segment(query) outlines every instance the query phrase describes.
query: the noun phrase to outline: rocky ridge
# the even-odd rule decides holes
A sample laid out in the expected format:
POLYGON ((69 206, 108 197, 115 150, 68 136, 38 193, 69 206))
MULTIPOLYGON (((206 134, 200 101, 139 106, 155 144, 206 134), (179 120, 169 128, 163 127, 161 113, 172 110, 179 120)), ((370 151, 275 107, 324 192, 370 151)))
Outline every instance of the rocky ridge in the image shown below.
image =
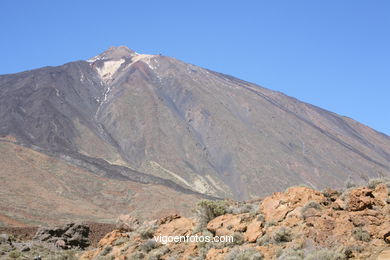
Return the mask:
POLYGON ((341 192, 330 189, 319 191, 306 187, 292 187, 283 192, 278 192, 261 200, 242 203, 231 201, 203 201, 198 204, 197 217, 193 219, 175 215, 171 215, 154 221, 142 223, 130 216, 124 216, 120 218, 118 229, 107 234, 99 243, 97 248, 86 252, 81 256, 79 260, 108 259, 204 259, 210 260, 235 259, 303 259, 307 260, 322 259, 388 259, 390 247, 390 182, 373 181, 366 187, 354 187, 341 192), (173 243, 163 244, 155 242, 152 236, 182 236, 199 235, 218 236, 229 235, 234 237, 234 243, 173 243))

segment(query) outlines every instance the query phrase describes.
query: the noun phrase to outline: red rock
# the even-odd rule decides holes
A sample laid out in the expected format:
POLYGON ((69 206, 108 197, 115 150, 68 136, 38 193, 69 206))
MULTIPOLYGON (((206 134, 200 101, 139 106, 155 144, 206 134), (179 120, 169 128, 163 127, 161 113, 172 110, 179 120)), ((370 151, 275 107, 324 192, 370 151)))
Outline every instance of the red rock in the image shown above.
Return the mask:
POLYGON ((262 226, 262 222, 258 221, 255 218, 253 221, 248 224, 244 237, 245 241, 252 243, 256 242, 257 238, 263 234, 262 226))
POLYGON ((210 221, 207 226, 207 229, 212 232, 216 235, 218 236, 231 235, 235 232, 245 232, 247 228, 247 226, 244 220, 250 215, 248 213, 244 213, 244 214, 235 215, 231 214, 228 214, 220 216, 210 221))
POLYGON ((346 202, 346 209, 350 211, 360 211, 368 208, 372 208, 373 205, 375 205, 374 195, 372 194, 372 190, 368 188, 364 187, 360 188, 350 191, 345 200, 346 202))
POLYGON ((164 224, 160 224, 155 233, 155 236, 177 236, 190 235, 195 225, 195 221, 188 218, 182 217, 177 215, 176 214, 174 218, 173 216, 159 220, 157 223, 162 223, 164 224))
POLYGON ((292 187, 283 192, 279 192, 275 193, 271 196, 264 199, 261 204, 260 207, 265 217, 266 221, 272 221, 277 222, 282 221, 286 217, 288 213, 299 207, 303 206, 310 201, 314 201, 320 203, 324 202, 326 199, 322 193, 306 187, 292 187))
POLYGON ((372 193, 379 203, 380 201, 380 206, 384 206, 387 204, 386 199, 389 198, 388 192, 389 193, 388 189, 386 185, 387 184, 381 184, 377 185, 373 192, 372 193))

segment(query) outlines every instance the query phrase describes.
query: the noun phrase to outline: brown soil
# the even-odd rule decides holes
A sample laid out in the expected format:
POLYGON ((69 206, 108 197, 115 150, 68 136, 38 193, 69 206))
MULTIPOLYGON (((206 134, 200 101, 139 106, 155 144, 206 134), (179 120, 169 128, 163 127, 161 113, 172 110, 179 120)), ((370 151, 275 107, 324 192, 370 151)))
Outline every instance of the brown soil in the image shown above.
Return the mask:
POLYGON ((115 229, 115 225, 113 224, 99 223, 95 223, 91 222, 92 223, 87 223, 90 229, 89 239, 92 247, 96 247, 98 242, 108 233, 114 230, 115 229))
POLYGON ((1 222, 7 225, 8 226, 20 226, 22 227, 26 226, 28 226, 23 223, 9 217, 2 214, 0 214, 0 222, 1 222))
POLYGON ((13 236, 19 240, 25 241, 27 240, 31 240, 35 234, 38 229, 38 227, 0 227, 0 233, 5 233, 13 236))

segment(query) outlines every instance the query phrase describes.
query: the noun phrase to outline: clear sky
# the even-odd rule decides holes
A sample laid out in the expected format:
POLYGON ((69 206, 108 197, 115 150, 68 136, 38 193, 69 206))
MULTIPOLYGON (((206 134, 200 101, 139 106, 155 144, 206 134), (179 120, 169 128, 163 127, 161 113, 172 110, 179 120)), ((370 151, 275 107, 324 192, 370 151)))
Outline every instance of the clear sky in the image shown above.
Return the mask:
POLYGON ((111 46, 124 45, 140 53, 162 54, 259 84, 265 87, 283 92, 299 99, 352 118, 390 135, 390 1, 386 0, 275 0, 231 1, 225 0, 205 1, 201 0, 127 1, 70 0, 56 1, 0 0, 0 47, 1 51, 0 74, 12 73, 49 65, 58 65, 71 61, 92 57, 111 46))

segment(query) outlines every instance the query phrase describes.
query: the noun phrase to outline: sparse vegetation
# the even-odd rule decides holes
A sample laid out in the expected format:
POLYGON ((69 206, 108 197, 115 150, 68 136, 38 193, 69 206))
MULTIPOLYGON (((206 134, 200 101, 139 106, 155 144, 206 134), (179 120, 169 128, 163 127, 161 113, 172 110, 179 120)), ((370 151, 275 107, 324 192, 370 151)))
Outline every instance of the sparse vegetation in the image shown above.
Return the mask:
POLYGON ((132 244, 133 243, 127 242, 121 249, 121 253, 125 253, 130 247, 132 244))
POLYGON ((267 228, 273 226, 275 226, 277 223, 274 221, 269 221, 265 223, 265 227, 267 228))
POLYGON ((343 190, 343 191, 339 198, 344 201, 346 201, 346 198, 349 196, 350 192, 354 189, 351 188, 347 189, 343 190))
POLYGON ((360 245, 349 245, 351 246, 347 246, 344 250, 344 253, 347 258, 351 258, 351 257, 355 251, 355 253, 360 253, 364 251, 364 248, 360 245))
POLYGON ((259 252, 256 250, 252 248, 234 248, 225 258, 225 260, 261 260, 263 259, 263 255, 259 252))
POLYGON ((303 215, 308 209, 312 208, 317 210, 321 209, 321 205, 318 202, 314 201, 310 201, 304 205, 301 210, 301 214, 303 215))
POLYGON ((75 260, 79 258, 77 257, 76 256, 76 251, 72 250, 64 250, 55 254, 55 258, 52 259, 55 260, 75 260))
POLYGON ((374 179, 370 179, 368 182, 367 187, 371 189, 375 189, 377 185, 378 185, 385 182, 386 181, 382 178, 376 178, 374 179))
POLYGON ((227 209, 227 205, 226 201, 222 201, 220 200, 216 201, 210 200, 202 200, 198 202, 196 209, 196 217, 198 220, 198 227, 195 229, 197 233, 206 227, 208 222, 213 219, 221 215, 225 214, 227 209))
POLYGON ((154 249, 158 247, 158 243, 153 239, 150 239, 148 240, 141 245, 140 248, 141 250, 147 253, 148 252, 149 252, 154 249))
POLYGON ((271 244, 271 239, 269 235, 267 234, 263 235, 263 236, 258 238, 256 242, 257 244, 261 246, 265 246, 269 244, 271 244))
POLYGON ((162 256, 166 254, 170 251, 168 247, 164 246, 161 247, 152 251, 149 255, 147 259, 150 260, 160 260, 162 256))
MULTIPOLYGON (((168 259, 174 257, 181 258, 184 251, 187 259, 200 260, 222 254, 227 260, 238 259, 264 259, 263 252, 267 259, 290 260, 342 260, 370 256, 366 251, 370 252, 372 256, 378 248, 377 244, 385 245, 385 241, 376 241, 376 243, 370 243, 371 237, 378 237, 378 231, 370 229, 372 235, 364 227, 376 222, 364 217, 366 212, 360 209, 352 211, 354 203, 354 199, 364 195, 368 202, 361 203, 369 203, 377 197, 382 200, 386 198, 387 190, 381 189, 371 193, 362 187, 357 190, 347 190, 344 194, 344 201, 351 204, 351 210, 339 211, 333 211, 333 204, 344 203, 337 201, 340 196, 335 191, 328 189, 329 195, 337 203, 331 203, 329 199, 322 203, 316 197, 319 193, 311 190, 299 189, 292 191, 293 195, 281 194, 279 199, 285 203, 283 204, 275 200, 267 206, 267 204, 262 205, 262 211, 271 217, 273 213, 278 221, 266 221, 263 215, 256 207, 252 207, 254 203, 219 201, 210 201, 204 200, 199 202, 197 211, 202 218, 205 227, 209 221, 218 216, 230 212, 241 212, 237 214, 229 214, 210 223, 209 230, 204 228, 195 234, 192 228, 192 221, 183 218, 183 221, 155 221, 143 223, 137 230, 130 233, 122 232, 123 236, 97 251, 98 259, 113 259, 112 248, 118 246, 114 251, 126 259, 147 259, 151 260, 168 259), (216 235, 229 234, 233 236, 233 242, 214 243, 210 242, 198 242, 196 246, 188 247, 185 243, 161 245, 152 238, 159 223, 164 223, 158 228, 163 235, 166 231, 179 230, 183 233, 213 237, 216 235), (326 216, 326 221, 322 222, 322 218, 312 209, 321 210, 326 216), (314 214, 318 217, 313 217, 310 221, 300 218, 299 209, 303 217, 314 214), (297 199, 301 193, 304 200, 297 204, 297 199), (232 205, 237 205, 241 208, 236 211, 232 210, 232 205), (351 221, 356 226, 353 230, 349 229, 351 221), (319 232, 326 232, 325 236, 318 236, 319 232), (336 245, 340 247, 324 248, 330 245, 336 245), (256 215, 250 216, 254 209, 256 209, 256 215), (284 216, 283 211, 292 213, 284 216), (351 243, 351 236, 357 241, 351 243), (187 228, 187 223, 191 223, 191 227, 187 228), (253 238, 257 236, 256 245, 253 238), (312 202, 307 198, 313 198, 312 202), (280 212, 278 208, 282 205, 280 212)), ((388 219, 388 206, 379 203, 370 210, 377 213, 380 219, 388 219)), ((71 258, 60 258, 70 260, 71 258)))
POLYGON ((294 250, 290 248, 283 250, 277 259, 280 260, 343 260, 347 259, 347 257, 343 251, 345 251, 346 250, 334 249, 329 249, 325 248, 308 250, 294 250))
POLYGON ((20 251, 14 250, 15 251, 11 251, 8 256, 13 259, 15 259, 19 258, 22 254, 20 251))
POLYGON ((105 247, 104 248, 101 253, 100 255, 102 256, 106 256, 107 255, 112 251, 112 247, 109 245, 105 247))
MULTIPOLYGON (((204 242, 198 242, 198 246, 199 248, 203 248, 210 247, 211 245, 210 243, 204 242)), ((213 237, 213 235, 210 231, 206 230, 203 230, 201 233, 202 236, 206 236, 213 237)))
POLYGON ((242 245, 244 243, 244 239, 243 235, 239 232, 235 232, 233 235, 233 243, 236 245, 242 245))
POLYGON ((342 260, 346 259, 346 255, 334 249, 318 249, 320 250, 315 250, 310 252, 305 256, 304 260, 342 260))
POLYGON ((137 251, 130 255, 128 259, 135 260, 141 260, 145 259, 145 254, 141 252, 137 251))
POLYGON ((292 240, 292 236, 291 231, 290 229, 285 227, 281 227, 281 228, 274 232, 272 238, 275 243, 280 243, 289 242, 292 240))
POLYGON ((351 176, 350 174, 345 182, 345 188, 348 189, 353 188, 357 186, 355 182, 353 181, 351 176))
POLYGON ((356 240, 360 241, 369 242, 371 240, 371 236, 370 233, 364 230, 360 227, 357 228, 356 228, 352 231, 352 235, 356 240))
POLYGON ((157 226, 156 224, 151 224, 145 223, 147 224, 142 225, 137 231, 140 235, 142 239, 149 239, 153 238, 155 230, 156 230, 157 226))
POLYGON ((259 206, 257 202, 256 204, 250 203, 241 202, 239 203, 230 203, 232 204, 228 206, 226 210, 226 213, 234 214, 238 214, 249 213, 254 216, 255 215, 256 215, 259 209, 259 206))
POLYGON ((301 250, 294 250, 290 248, 289 249, 283 250, 281 254, 279 255, 277 259, 280 260, 303 260, 304 258, 304 252, 301 250))
POLYGON ((125 243, 130 239, 127 237, 122 237, 120 238, 115 241, 114 241, 113 245, 116 246, 117 246, 121 245, 125 243))

